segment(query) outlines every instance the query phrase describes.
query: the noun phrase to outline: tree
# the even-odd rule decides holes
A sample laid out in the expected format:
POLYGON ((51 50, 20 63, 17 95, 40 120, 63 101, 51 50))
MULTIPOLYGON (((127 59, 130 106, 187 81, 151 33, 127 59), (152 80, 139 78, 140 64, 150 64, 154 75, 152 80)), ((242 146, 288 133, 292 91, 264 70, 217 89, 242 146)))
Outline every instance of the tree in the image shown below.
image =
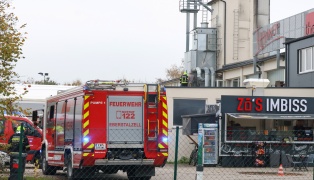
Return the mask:
POLYGON ((180 77, 183 73, 184 72, 183 67, 182 65, 179 66, 175 64, 174 64, 168 69, 166 69, 166 78, 168 79, 156 78, 157 83, 159 83, 170 80, 180 78, 180 77))
POLYGON ((166 69, 166 76, 168 80, 179 78, 180 78, 180 77, 183 73, 184 71, 182 66, 178 66, 174 64, 168 69, 166 69))
POLYGON ((49 79, 51 78, 47 77, 45 80, 44 82, 44 80, 40 81, 35 81, 35 84, 48 85, 57 85, 59 84, 55 81, 49 79))
POLYGON ((81 80, 78 79, 72 82, 72 86, 79 86, 83 84, 81 80))
POLYGON ((81 86, 83 84, 81 80, 77 79, 78 80, 75 80, 71 83, 64 83, 64 85, 69 86, 81 86))
POLYGON ((15 81, 11 80, 15 77, 19 77, 17 73, 14 70, 15 67, 18 60, 23 59, 22 47, 26 39, 25 35, 28 33, 24 33, 20 32, 27 24, 23 24, 22 26, 18 27, 18 17, 12 12, 13 8, 12 8, 10 0, 0 0, 0 116, 4 116, 4 114, 12 114, 17 111, 24 111, 14 103, 14 102, 20 99, 27 92, 27 88, 24 88, 24 92, 18 93, 14 87, 15 81))

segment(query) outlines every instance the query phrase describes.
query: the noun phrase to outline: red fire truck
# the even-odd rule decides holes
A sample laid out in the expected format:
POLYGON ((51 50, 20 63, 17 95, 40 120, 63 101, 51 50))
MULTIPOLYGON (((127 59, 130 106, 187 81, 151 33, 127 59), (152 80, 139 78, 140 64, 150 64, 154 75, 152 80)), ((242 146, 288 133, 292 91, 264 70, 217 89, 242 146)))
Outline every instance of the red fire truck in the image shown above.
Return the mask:
MULTIPOLYGON (((67 172, 68 179, 72 179, 78 176, 88 176, 91 172, 116 173, 120 170, 127 173, 129 179, 149 179, 155 175, 155 167, 161 167, 165 165, 168 155, 168 126, 166 93, 156 84, 134 84, 116 81, 93 80, 87 81, 84 86, 73 88, 51 97, 46 100, 46 106, 43 123, 42 166, 43 175, 55 174, 57 170, 63 170, 67 172)), ((33 120, 37 120, 37 113, 33 111, 33 120)))
POLYGON ((6 115, 2 118, 0 118, 0 152, 1 150, 6 151, 3 149, 1 149, 1 145, 7 145, 10 138, 16 131, 16 128, 22 123, 24 123, 24 128, 28 130, 24 132, 27 137, 30 145, 30 150, 28 153, 26 160, 28 162, 34 163, 35 161, 40 159, 40 154, 42 138, 42 130, 38 127, 34 125, 32 121, 23 115, 14 115, 8 116, 10 115, 6 115))

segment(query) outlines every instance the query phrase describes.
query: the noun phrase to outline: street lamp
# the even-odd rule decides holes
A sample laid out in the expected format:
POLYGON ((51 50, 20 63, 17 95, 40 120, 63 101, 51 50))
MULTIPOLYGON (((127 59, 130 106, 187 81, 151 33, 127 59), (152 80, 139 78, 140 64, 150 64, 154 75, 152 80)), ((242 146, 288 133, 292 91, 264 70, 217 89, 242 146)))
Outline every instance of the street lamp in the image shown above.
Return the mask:
POLYGON ((44 73, 40 72, 38 74, 44 77, 43 85, 44 83, 45 85, 45 79, 46 81, 45 77, 48 76, 48 73, 44 73))

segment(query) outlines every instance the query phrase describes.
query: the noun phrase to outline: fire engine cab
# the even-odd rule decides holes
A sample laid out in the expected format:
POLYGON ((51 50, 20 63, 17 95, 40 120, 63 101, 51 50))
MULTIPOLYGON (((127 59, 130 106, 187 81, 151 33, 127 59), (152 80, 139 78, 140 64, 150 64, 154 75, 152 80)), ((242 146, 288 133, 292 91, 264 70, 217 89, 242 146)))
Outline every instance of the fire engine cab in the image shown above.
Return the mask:
MULTIPOLYGON (((42 160, 42 170, 44 175, 55 174, 57 170, 63 170, 67 172, 68 179, 72 179, 76 177, 89 176, 96 172, 102 171, 104 173, 116 173, 120 170, 127 173, 128 179, 149 179, 155 175, 155 167, 164 167, 168 156, 168 128, 167 109, 166 92, 162 90, 158 84, 145 84, 129 83, 118 81, 93 80, 87 81, 85 85, 64 91, 54 96, 47 98, 44 114, 43 125, 42 160)), ((33 111, 33 120, 37 120, 37 112, 33 111)))

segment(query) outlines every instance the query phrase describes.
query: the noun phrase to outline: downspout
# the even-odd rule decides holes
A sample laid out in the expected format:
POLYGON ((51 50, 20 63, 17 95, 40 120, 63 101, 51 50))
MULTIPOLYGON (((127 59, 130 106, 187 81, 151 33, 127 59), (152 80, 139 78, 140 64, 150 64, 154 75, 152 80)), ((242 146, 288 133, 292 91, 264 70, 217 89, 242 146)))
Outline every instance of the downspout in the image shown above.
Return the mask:
POLYGON ((290 79, 288 71, 289 71, 289 64, 291 63, 287 63, 290 61, 289 53, 287 52, 291 52, 290 51, 289 47, 290 48, 288 43, 285 43, 285 70, 286 68, 285 73, 285 77, 284 82, 286 87, 289 87, 290 85, 289 81, 290 79))
POLYGON ((213 67, 208 68, 210 69, 211 73, 211 87, 215 87, 215 71, 213 67))
POLYGON ((220 0, 224 3, 224 65, 226 65, 226 13, 227 11, 226 6, 226 2, 224 0, 220 0))
POLYGON ((189 30, 190 24, 190 13, 186 13, 186 52, 189 52, 189 38, 190 28, 189 30))
POLYGON ((211 72, 211 77, 210 75, 211 79, 211 85, 210 87, 215 87, 215 71, 213 67, 208 68, 206 67, 203 68, 205 72, 205 87, 209 87, 209 71, 211 72))
POLYGON ((262 75, 261 69, 259 65, 257 65, 255 66, 259 69, 258 72, 258 78, 261 79, 261 73, 262 75))
MULTIPOLYGON (((197 26, 197 12, 195 12, 194 15, 194 23, 193 23, 194 25, 193 28, 194 26, 193 30, 196 30, 197 26)), ((194 9, 197 9, 197 4, 195 4, 194 7, 194 9)))
POLYGON ((209 69, 206 67, 203 68, 205 72, 205 87, 209 87, 209 69))
POLYGON ((280 49, 277 49, 276 57, 277 65, 277 69, 281 68, 280 67, 280 49))

